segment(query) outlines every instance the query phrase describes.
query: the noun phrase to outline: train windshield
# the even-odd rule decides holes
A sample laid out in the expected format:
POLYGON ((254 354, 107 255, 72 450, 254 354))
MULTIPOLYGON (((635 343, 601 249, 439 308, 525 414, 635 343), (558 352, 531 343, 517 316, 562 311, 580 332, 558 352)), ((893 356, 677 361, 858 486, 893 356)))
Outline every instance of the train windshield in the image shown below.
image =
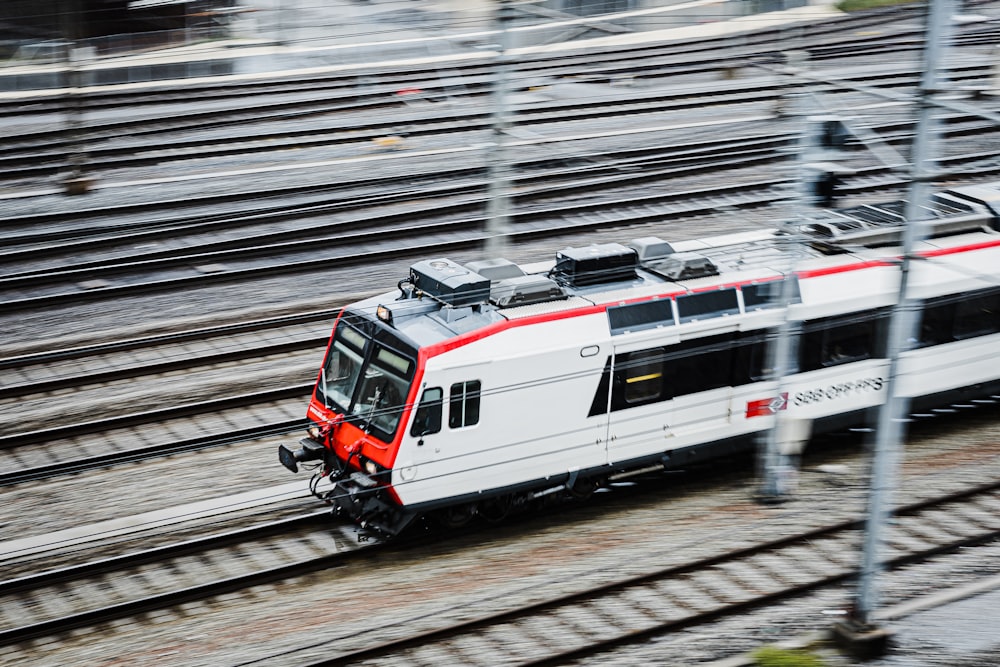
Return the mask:
POLYGON ((349 325, 342 323, 336 330, 329 354, 320 376, 317 396, 329 407, 344 414, 351 422, 387 440, 394 434, 402 414, 415 366, 413 359, 381 341, 373 339, 349 325))

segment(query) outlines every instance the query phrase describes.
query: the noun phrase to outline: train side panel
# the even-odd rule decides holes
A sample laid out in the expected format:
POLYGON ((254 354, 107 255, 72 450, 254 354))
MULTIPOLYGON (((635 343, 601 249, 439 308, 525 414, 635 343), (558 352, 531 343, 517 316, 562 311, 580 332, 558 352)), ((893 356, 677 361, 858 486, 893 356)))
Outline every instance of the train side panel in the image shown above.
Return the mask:
POLYGON ((601 313, 509 329, 428 359, 421 389, 441 387, 444 397, 441 431, 421 437, 405 432, 395 466, 398 471, 396 490, 404 504, 418 504, 518 485, 568 473, 575 469, 599 467, 607 463, 603 443, 606 426, 603 417, 587 417, 599 384, 609 346, 605 316, 601 313), (452 392, 471 383, 480 393, 475 423, 462 423, 460 401, 451 402, 452 392))

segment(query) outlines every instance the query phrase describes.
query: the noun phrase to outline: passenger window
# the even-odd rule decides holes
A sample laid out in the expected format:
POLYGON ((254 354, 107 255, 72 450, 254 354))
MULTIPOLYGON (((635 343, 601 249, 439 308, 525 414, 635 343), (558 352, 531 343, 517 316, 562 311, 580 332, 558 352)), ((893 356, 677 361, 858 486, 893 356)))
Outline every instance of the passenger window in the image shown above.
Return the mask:
POLYGON ((617 335, 671 325, 675 322, 670 299, 663 299, 644 302, 615 307, 608 307, 607 312, 611 334, 617 335))
POLYGON ((476 380, 453 384, 450 389, 449 418, 449 428, 459 428, 479 423, 480 407, 481 381, 476 380))
POLYGON ((663 348, 657 348, 650 350, 645 350, 623 355, 622 368, 622 374, 624 385, 624 399, 627 404, 643 403, 659 398, 663 391, 663 348))
POLYGON ((443 388, 435 387, 424 390, 411 428, 410 436, 419 437, 439 432, 442 425, 443 388))
POLYGON ((774 369, 767 366, 769 362, 769 334, 774 336, 778 334, 761 331, 741 335, 736 342, 736 347, 733 352, 733 371, 732 386, 738 386, 767 379, 773 376, 774 369))
POLYGON ((955 306, 954 335, 956 340, 960 340, 994 333, 1000 330, 1000 294, 987 294, 978 297, 958 302, 955 306))
POLYGON ((827 329, 822 338, 821 365, 826 366, 832 366, 866 359, 870 357, 873 346, 873 331, 872 322, 865 322, 842 327, 827 329))
POLYGON ((924 347, 947 343, 953 341, 952 332, 955 320, 955 304, 950 302, 935 304, 928 304, 921 316, 919 332, 916 347, 924 347))
POLYGON ((885 354, 883 339, 888 320, 888 312, 879 310, 861 313, 850 316, 811 321, 806 323, 799 350, 801 371, 809 371, 872 358, 878 358, 885 354))
POLYGON ((733 345, 731 335, 692 340, 670 349, 670 358, 665 366, 675 396, 691 394, 731 385, 733 373, 733 345))
POLYGON ((716 290, 679 296, 676 300, 680 322, 682 323, 716 317, 740 313, 736 288, 725 288, 716 290))

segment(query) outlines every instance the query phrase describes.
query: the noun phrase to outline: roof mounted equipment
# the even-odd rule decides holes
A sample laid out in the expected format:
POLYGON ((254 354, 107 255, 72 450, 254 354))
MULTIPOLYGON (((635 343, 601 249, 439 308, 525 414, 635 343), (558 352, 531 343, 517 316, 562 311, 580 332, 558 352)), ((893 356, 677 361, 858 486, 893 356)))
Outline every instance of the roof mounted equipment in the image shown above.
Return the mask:
POLYGON ((511 261, 503 258, 494 258, 469 262, 465 264, 465 268, 491 281, 497 281, 526 275, 525 273, 518 265, 511 261))
POLYGON ((673 246, 668 242, 656 237, 651 236, 634 239, 627 245, 637 251, 640 266, 649 262, 665 258, 675 252, 673 246))
POLYGON ((566 298, 564 291, 554 280, 542 275, 523 275, 516 277, 508 278, 492 283, 490 294, 490 301, 501 308, 520 306, 566 298))
MULTIPOLYGON (((865 205, 834 211, 812 218, 801 228, 804 235, 812 241, 836 246, 851 245, 872 247, 901 244, 905 223, 905 200, 886 203, 865 205)), ((988 210, 983 206, 945 193, 938 193, 930 198, 922 208, 921 224, 926 225, 928 239, 974 231, 989 230, 991 217, 988 210)))
POLYGON ((638 256, 636 250, 617 243, 596 244, 581 248, 567 248, 557 254, 555 266, 550 273, 551 277, 561 283, 579 287, 636 279, 638 256))
POLYGON ((419 295, 423 293, 451 306, 463 306, 481 304, 487 301, 490 289, 490 280, 448 259, 441 258, 417 262, 411 266, 409 279, 419 295))
POLYGON ((677 281, 718 275, 719 271, 717 266, 707 256, 693 252, 682 252, 672 254, 663 258, 645 263, 644 268, 669 280, 677 281))

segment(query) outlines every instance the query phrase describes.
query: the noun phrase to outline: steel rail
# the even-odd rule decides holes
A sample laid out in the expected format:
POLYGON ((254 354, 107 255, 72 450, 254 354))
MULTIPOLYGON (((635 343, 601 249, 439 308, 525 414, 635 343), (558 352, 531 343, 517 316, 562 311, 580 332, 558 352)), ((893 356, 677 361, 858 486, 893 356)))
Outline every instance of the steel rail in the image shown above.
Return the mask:
MULTIPOLYGON (((356 91, 356 72, 304 77, 284 77, 278 80, 232 82, 220 77, 224 83, 194 84, 185 82, 185 93, 179 96, 163 92, 164 83, 151 92, 88 90, 79 95, 88 108, 121 108, 124 104, 139 105, 189 101, 189 89, 197 91, 199 99, 244 99, 249 95, 270 95, 300 93, 304 88, 321 92, 324 100, 329 98, 329 92, 356 91)), ((797 47, 788 43, 786 31, 770 28, 743 35, 740 49, 734 49, 727 36, 670 43, 603 47, 599 51, 604 69, 625 67, 634 74, 636 60, 642 69, 649 67, 651 58, 677 57, 674 67, 695 71, 724 66, 735 57, 761 56, 759 45, 770 45, 780 38, 782 51, 797 47), (692 70, 691 53, 703 54, 698 70, 692 70), (728 49, 720 55, 720 45, 728 49)), ((838 37, 834 44, 817 43, 818 35, 836 35, 873 24, 885 29, 887 19, 920 13, 907 8, 896 7, 877 12, 845 15, 808 26, 799 26, 800 35, 793 38, 808 44, 811 49, 837 48, 850 53, 871 42, 868 38, 838 37)), ((552 61, 558 61, 562 69, 574 66, 595 71, 594 50, 590 48, 586 54, 524 54, 519 57, 520 66, 530 73, 539 68, 542 75, 557 76, 561 70, 552 71, 552 61)), ((375 63, 370 66, 382 85, 412 84, 414 76, 440 77, 442 63, 431 66, 393 63, 392 68, 375 63)), ((62 102, 46 98, 0 102, 0 115, 13 115, 27 106, 35 110, 62 111, 62 102), (9 114, 5 114, 6 107, 14 107, 9 114)), ((491 63, 464 61, 456 65, 443 65, 448 69, 456 69, 468 77, 489 76, 491 63)), ((919 29, 905 27, 883 37, 883 41, 905 40, 919 34, 919 29)), ((970 25, 967 32, 977 35, 985 31, 970 25)), ((773 53, 772 46, 762 54, 773 53)), ((395 88, 387 88, 385 92, 394 92, 395 88)), ((990 3, 978 2, 967 6, 990 3)))
POLYGON ((228 430, 224 433, 183 439, 157 445, 152 445, 73 460, 66 460, 54 463, 0 473, 0 487, 36 481, 128 463, 140 462, 186 452, 199 451, 224 446, 271 436, 283 435, 303 430, 310 422, 304 418, 248 428, 228 430))
MULTIPOLYGON (((352 71, 310 76, 279 74, 280 78, 246 81, 233 81, 223 76, 209 83, 183 82, 184 92, 172 93, 169 82, 157 82, 151 91, 122 91, 97 87, 83 90, 79 95, 88 108, 102 109, 189 101, 192 91, 201 99, 244 99, 249 95, 301 93, 304 88, 321 92, 324 99, 329 99, 329 93, 357 89, 357 73, 352 71)), ((541 70, 548 75, 554 59, 564 68, 577 65, 593 71, 595 64, 594 52, 599 53, 606 68, 623 59, 627 66, 637 62, 648 63, 653 56, 680 58, 676 65, 690 68, 692 53, 702 54, 708 62, 725 62, 730 53, 720 56, 720 46, 732 47, 728 35, 680 42, 587 48, 586 53, 544 54, 523 54, 518 58, 522 67, 541 70)), ((887 19, 896 17, 907 18, 921 11, 906 7, 894 7, 872 12, 849 14, 799 28, 804 35, 798 38, 816 48, 818 35, 837 35, 873 25, 885 28, 887 19)), ((482 62, 463 62, 451 66, 437 62, 432 65, 393 62, 392 67, 375 62, 368 66, 384 85, 412 84, 415 76, 440 77, 442 68, 458 70, 468 76, 489 76, 491 65, 484 57, 482 62)), ((37 97, 0 100, 0 115, 19 115, 26 108, 36 111, 62 112, 65 103, 49 94, 37 97)), ((781 49, 796 48, 788 44, 787 31, 769 28, 743 35, 741 41, 745 50, 755 54, 760 51, 745 48, 782 41, 781 49)), ((903 28, 889 38, 914 34, 915 28, 903 28)), ((868 41, 847 36, 848 44, 868 41)), ((967 5, 990 4, 983 1, 967 5)))
MULTIPOLYGON (((224 252, 115 265, 77 271, 72 269, 12 278, 0 278, 0 290, 35 290, 48 284, 73 284, 72 290, 27 297, 6 299, 0 305, 0 312, 16 312, 31 308, 101 300, 168 289, 226 283, 236 280, 271 275, 285 275, 319 269, 330 269, 410 256, 432 250, 436 252, 472 248, 481 244, 484 232, 476 230, 484 221, 479 215, 455 220, 393 228, 391 241, 386 241, 385 230, 337 234, 328 238, 322 245, 328 251, 338 251, 328 256, 319 255, 317 245, 308 241, 293 242, 239 252, 244 258, 258 256, 273 258, 276 252, 297 251, 308 254, 309 258, 282 265, 234 269, 216 273, 207 273, 169 277, 135 284, 109 285, 96 290, 80 291, 74 282, 94 276, 146 275, 154 269, 175 266, 190 266, 192 262, 216 262, 231 255, 224 252), (344 248, 352 249, 365 246, 367 250, 344 252, 344 248)), ((523 227, 513 232, 513 239, 559 235, 570 230, 589 229, 617 222, 641 222, 643 218, 662 220, 664 211, 635 213, 641 203, 632 198, 620 202, 629 211, 596 219, 580 219, 582 212, 607 210, 611 205, 610 201, 587 205, 551 207, 542 212, 517 213, 510 217, 523 227), (542 227, 542 220, 561 220, 554 226, 542 227), (530 220, 538 221, 536 229, 527 229, 530 220), (568 222, 561 218, 571 214, 578 217, 568 222)), ((692 193, 674 193, 673 199, 680 201, 677 215, 709 211, 721 205, 733 205, 726 195, 750 192, 748 205, 768 205, 775 198, 762 188, 782 186, 782 180, 712 189, 717 199, 692 201, 692 193)), ((413 212, 382 215, 379 219, 383 224, 394 219, 405 223, 413 219, 413 212)), ((436 213, 440 214, 444 209, 438 205, 436 213)))
MULTIPOLYGON (((215 253, 214 262, 229 252, 269 246, 303 240, 307 243, 322 242, 328 234, 342 235, 355 230, 372 229, 378 225, 410 220, 423 214, 440 214, 443 210, 452 215, 478 213, 489 198, 485 180, 433 187, 418 193, 409 190, 376 198, 356 198, 344 203, 316 204, 280 211, 276 216, 270 212, 236 215, 181 230, 131 233, 104 240, 90 239, 51 245, 46 249, 29 248, 0 254, 0 260, 10 262, 53 256, 73 256, 72 269, 63 269, 54 274, 47 268, 8 272, 0 278, 0 282, 29 276, 64 275, 66 271, 95 277, 114 265, 185 258, 186 260, 215 253), (250 225, 289 219, 300 221, 316 216, 361 210, 391 202, 407 202, 416 198, 422 203, 401 214, 387 213, 277 231, 242 235, 238 238, 221 241, 207 241, 178 248, 128 255, 93 261, 82 260, 80 256, 88 249, 113 246, 129 246, 159 238, 177 239, 178 232, 228 231, 250 225)), ((513 199, 524 202, 549 196, 565 197, 584 192, 592 194, 597 187, 632 186, 669 177, 685 176, 725 169, 745 168, 786 158, 778 149, 783 143, 782 139, 743 143, 744 147, 730 155, 719 150, 723 143, 705 150, 669 157, 602 165, 582 172, 561 170, 553 174, 533 174, 513 179, 520 189, 513 199), (611 172, 610 175, 593 175, 592 171, 611 172), (713 158, 708 164, 702 161, 707 154, 713 158), (532 188, 531 183, 544 183, 532 188)))
MULTIPOLYGON (((327 335, 271 344, 253 348, 214 353, 201 356, 186 356, 180 359, 115 368, 109 370, 88 372, 77 380, 77 384, 94 384, 190 369, 198 367, 257 358, 263 356, 292 352, 324 345, 328 339, 327 335)), ((0 399, 23 396, 67 388, 67 380, 64 376, 45 380, 0 386, 0 399)))
MULTIPOLYGON (((237 544, 249 538, 281 534, 291 529, 316 523, 328 523, 330 515, 326 510, 293 517, 266 522, 261 524, 155 547, 20 576, 0 581, 0 595, 12 595, 44 587, 67 583, 79 578, 121 570, 200 552, 210 548, 237 544)), ((89 540, 63 545, 66 550, 75 552, 89 540)))
POLYGON ((17 355, 0 358, 0 369, 21 367, 32 364, 47 363, 61 360, 76 359, 108 353, 121 352, 166 344, 200 340, 246 332, 270 329, 289 325, 302 324, 329 319, 336 315, 345 303, 339 303, 331 308, 308 312, 220 325, 196 328, 89 345, 52 349, 46 343, 43 351, 17 355))
MULTIPOLYGON (((0 227, 9 226, 19 230, 82 219, 85 225, 10 234, 4 237, 8 246, 44 243, 49 245, 0 253, 0 260, 12 262, 22 258, 43 257, 73 248, 99 248, 118 243, 136 243, 184 232, 209 231, 240 223, 297 219, 305 215, 348 211, 357 208, 403 201, 418 194, 422 197, 458 194, 485 188, 484 167, 464 167, 428 173, 422 178, 430 184, 423 190, 415 191, 417 184, 410 182, 405 189, 374 195, 364 194, 363 189, 393 186, 399 182, 396 178, 378 178, 329 187, 283 187, 254 196, 252 211, 182 217, 120 224, 95 224, 88 216, 130 215, 167 208, 198 207, 246 200, 246 193, 202 196, 183 200, 170 200, 88 209, 22 215, 0 219, 0 227), (261 200, 278 199, 283 201, 296 196, 305 197, 307 201, 261 207, 261 200), (321 201, 309 201, 315 195, 324 195, 321 201), (476 180, 455 182, 468 176, 476 180), (52 244, 66 238, 68 243, 52 244)), ((516 163, 516 181, 521 187, 533 183, 547 183, 569 171, 571 176, 581 170, 572 166, 578 162, 589 172, 654 165, 656 160, 694 160, 703 155, 718 155, 720 149, 738 147, 759 150, 784 146, 798 138, 786 132, 769 135, 752 135, 744 137, 625 149, 604 153, 525 160, 516 163)), ((954 127, 971 118, 965 115, 955 115, 940 120, 950 125, 947 136, 966 136, 993 129, 993 125, 976 124, 954 127)), ((872 131, 883 134, 895 130, 902 132, 913 126, 911 121, 896 121, 875 126, 872 131)), ((908 134, 884 138, 888 142, 906 141, 908 134)))
MULTIPOLYGON (((390 655, 426 644, 481 631, 486 628, 544 612, 573 606, 595 598, 710 568, 724 563, 738 561, 757 554, 779 550, 789 546, 807 544, 819 538, 861 529, 864 519, 851 519, 793 535, 597 586, 512 609, 461 622, 308 663, 313 667, 330 667, 386 658, 390 655)), ((582 647, 567 650, 555 649, 547 656, 518 663, 523 666, 558 665, 652 638, 668 631, 702 624, 720 617, 768 604, 843 582, 857 574, 855 570, 850 569, 740 601, 726 604, 716 609, 691 613, 682 618, 655 623, 643 629, 621 632, 614 637, 593 641, 582 647)), ((896 568, 968 546, 990 542, 1000 536, 1000 529, 992 528, 973 536, 937 544, 929 548, 912 551, 889 560, 886 566, 896 568)), ((924 510, 993 493, 1000 488, 1000 481, 899 507, 895 512, 896 516, 915 515, 924 510)))
MULTIPOLYGON (((432 196, 442 193, 460 193, 476 189, 485 189, 486 169, 480 166, 436 170, 418 175, 400 190, 397 177, 382 177, 328 186, 282 187, 254 195, 252 211, 205 215, 108 225, 95 224, 87 216, 132 215, 167 208, 203 207, 246 200, 247 193, 208 195, 179 200, 153 201, 92 209, 78 209, 0 218, 0 227, 9 227, 16 232, 3 237, 7 245, 45 242, 63 239, 86 241, 89 245, 101 241, 100 235, 119 231, 134 232, 137 236, 122 236, 130 241, 145 240, 184 231, 207 231, 231 224, 234 219, 248 220, 292 218, 314 212, 341 212, 367 206, 404 201, 415 196, 432 196), (84 218, 84 225, 64 229, 18 232, 39 225, 70 222, 84 218), (261 200, 286 200, 292 197, 303 197, 308 201, 278 205, 262 211, 261 200), (395 192, 368 194, 364 191, 396 186, 395 192), (322 195, 324 200, 308 202, 313 195, 322 195)), ((695 160, 707 155, 717 155, 720 149, 738 146, 760 150, 785 145, 796 137, 785 132, 771 135, 751 135, 736 138, 665 144, 559 157, 534 158, 517 161, 512 167, 519 171, 516 182, 523 185, 535 183, 543 184, 568 171, 573 175, 586 168, 587 173, 653 164, 659 160, 695 160)), ((21 256, 18 250, 0 254, 0 259, 11 261, 21 256)), ((45 251, 44 247, 29 252, 45 251)))
MULTIPOLYGON (((368 553, 384 543, 371 541, 349 551, 338 551, 319 558, 313 558, 192 586, 18 627, 0 630, 0 646, 132 616, 170 606, 204 599, 304 574, 332 566, 362 550, 368 553)), ((241 543, 248 540, 286 532, 293 527, 300 528, 311 523, 329 523, 329 514, 325 512, 303 516, 157 548, 28 576, 0 583, 0 593, 22 593, 48 585, 130 568, 145 563, 155 563, 171 558, 241 543)))
MULTIPOLYGON (((171 140, 168 149, 161 142, 144 147, 131 144, 117 147, 91 146, 88 150, 88 160, 107 169, 159 164, 172 158, 188 160, 196 149, 200 158, 216 157, 369 142, 406 126, 407 136, 431 136, 443 133, 479 132, 489 128, 491 112, 466 110, 458 118, 450 108, 440 112, 397 114, 383 118, 362 117, 353 123, 343 120, 325 133, 314 128, 254 134, 231 134, 224 138, 171 140)), ((775 101, 782 93, 782 85, 769 80, 754 84, 742 84, 742 89, 709 93, 702 89, 650 93, 597 104, 589 101, 540 103, 518 111, 518 124, 529 125, 606 118, 610 116, 702 108, 708 105, 727 105, 775 101)), ((63 142, 49 143, 52 153, 41 152, 37 146, 29 144, 22 154, 4 155, 0 148, 0 173, 7 179, 52 175, 64 167, 65 148, 81 138, 73 137, 63 142), (56 161, 46 163, 50 157, 56 161)), ((913 86, 918 75, 908 70, 906 74, 861 74, 843 76, 844 80, 892 88, 913 86)), ((118 138, 127 127, 147 126, 158 121, 130 120, 109 122, 99 126, 89 125, 82 140, 89 142, 100 140, 103 132, 118 138)), ((951 71, 952 79, 958 81, 967 78, 980 80, 989 74, 989 65, 957 66, 951 71)), ((131 136, 157 135, 179 129, 172 127, 168 129, 147 128, 131 136)), ((831 92, 843 92, 831 86, 831 92)))
MULTIPOLYGON (((280 243, 244 250, 175 257, 74 270, 55 271, 0 279, 0 290, 39 290, 47 285, 72 285, 72 290, 9 299, 0 304, 0 312, 20 311, 24 309, 107 299, 192 286, 203 286, 271 275, 288 275, 316 270, 354 266, 371 261, 410 257, 432 249, 436 252, 471 249, 480 246, 483 240, 482 217, 474 217, 393 228, 391 240, 385 240, 385 230, 332 235, 326 239, 280 243), (82 292, 76 282, 98 275, 106 279, 132 275, 148 276, 150 271, 237 258, 245 262, 262 256, 270 259, 281 254, 297 253, 309 257, 280 264, 227 269, 219 272, 199 273, 188 268, 184 274, 127 284, 110 285, 82 292), (337 252, 329 256, 316 256, 320 248, 337 252), (366 247, 363 251, 343 252, 360 246, 366 247)), ((559 236, 569 231, 664 220, 714 211, 720 207, 737 208, 770 205, 788 189, 786 179, 775 179, 724 187, 623 200, 548 207, 544 209, 512 213, 511 219, 519 228, 510 235, 513 240, 559 236), (733 194, 741 195, 741 201, 732 201, 733 194)), ((885 166, 859 170, 842 190, 846 193, 877 192, 900 188, 905 181, 885 166)), ((963 169, 955 168, 948 172, 950 177, 971 177, 1000 172, 1000 164, 992 162, 963 169)), ((377 219, 383 224, 398 220, 412 221, 414 212, 388 214, 377 219)), ((949 159, 956 164, 963 160, 962 156, 949 159)), ((438 205, 433 213, 439 215, 444 209, 438 205)))
MULTIPOLYGON (((364 144, 406 128, 407 137, 419 137, 484 131, 490 127, 490 110, 466 110, 458 117, 450 110, 405 114, 382 118, 358 116, 354 123, 342 120, 325 132, 314 128, 250 134, 231 134, 224 138, 171 139, 168 146, 164 146, 162 137, 157 137, 157 143, 137 146, 132 144, 115 147, 88 147, 88 160, 104 169, 132 167, 161 163, 172 158, 190 160, 194 150, 200 158, 217 157, 340 145, 364 144)), ((664 93, 646 96, 641 100, 624 98, 600 103, 563 101, 533 105, 531 110, 520 110, 517 117, 520 125, 537 125, 606 118, 626 114, 702 108, 707 104, 706 92, 700 90, 684 93, 664 93)), ((0 155, 0 174, 7 179, 52 175, 61 169, 68 142, 49 144, 50 152, 40 152, 37 146, 27 146, 22 155, 0 155), (57 161, 44 163, 50 157, 57 161)), ((772 83, 767 81, 744 92, 712 94, 711 104, 727 105, 775 100, 781 91, 772 83)), ((101 138, 94 133, 99 130, 114 133, 141 121, 123 121, 98 128, 90 127, 82 140, 90 143, 101 138)), ((145 134, 161 133, 150 128, 145 134)))
POLYGON ((202 414, 229 408, 249 406, 264 402, 296 397, 305 397, 313 390, 313 383, 288 386, 277 389, 215 399, 166 408, 134 413, 79 423, 60 425, 45 429, 0 436, 0 449, 8 449, 21 446, 100 432, 114 428, 133 427, 173 418, 202 414))

